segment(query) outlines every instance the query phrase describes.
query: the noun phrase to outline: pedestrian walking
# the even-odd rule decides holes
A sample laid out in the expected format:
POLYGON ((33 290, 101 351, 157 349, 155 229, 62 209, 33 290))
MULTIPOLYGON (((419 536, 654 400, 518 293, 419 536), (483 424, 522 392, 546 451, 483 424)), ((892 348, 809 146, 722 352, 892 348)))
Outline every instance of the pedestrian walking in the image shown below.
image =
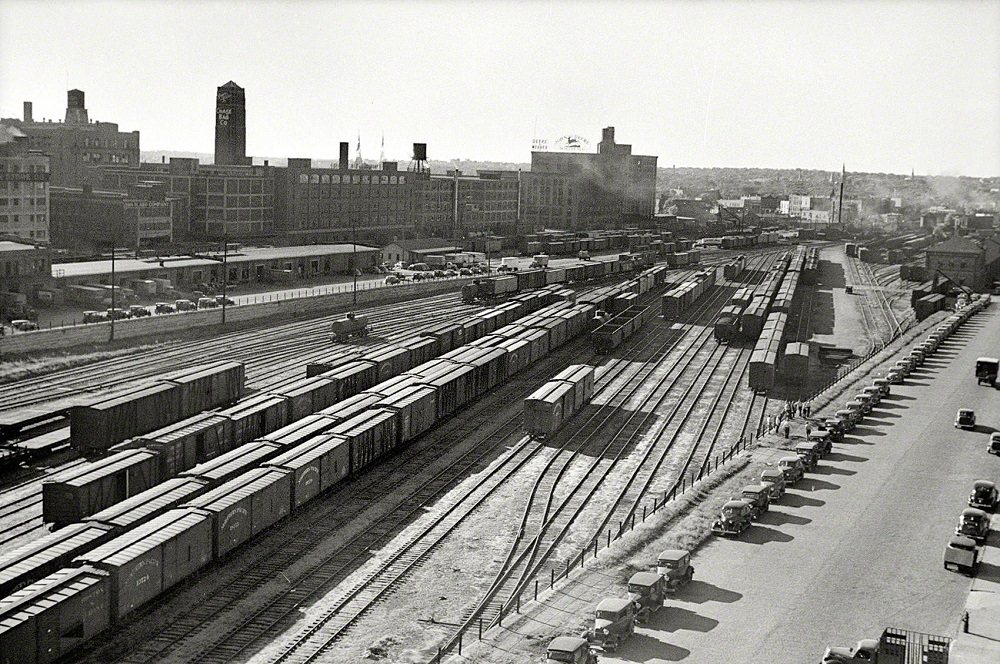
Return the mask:
POLYGON ((811 412, 811 406, 810 402, 806 402, 804 408, 806 418, 807 417, 809 417, 811 412))
POLYGON ((806 430, 807 438, 811 435, 812 431, 812 429, 811 425, 807 424, 805 430, 806 430))
POLYGON ((790 437, 790 424, 787 422, 785 422, 784 427, 784 436, 786 439, 790 437))
POLYGON ((772 429, 772 417, 769 413, 766 417, 766 430, 769 431, 772 429))

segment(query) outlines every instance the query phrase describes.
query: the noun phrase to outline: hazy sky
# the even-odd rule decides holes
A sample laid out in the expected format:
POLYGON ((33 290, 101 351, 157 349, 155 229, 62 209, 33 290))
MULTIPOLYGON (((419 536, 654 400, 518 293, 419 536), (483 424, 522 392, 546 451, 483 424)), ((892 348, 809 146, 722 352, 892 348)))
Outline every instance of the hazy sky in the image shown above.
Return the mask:
POLYGON ((33 100, 35 118, 63 118, 68 88, 84 89, 91 119, 118 122, 122 130, 140 130, 142 149, 213 152, 215 88, 232 79, 247 90, 247 152, 254 156, 336 158, 339 140, 351 142, 352 159, 359 132, 365 158, 377 159, 384 131, 386 158, 408 162, 413 142, 428 142, 429 157, 529 162, 532 139, 582 134, 596 147, 602 126, 615 125, 617 141, 632 144, 635 153, 658 155, 660 165, 793 167, 866 171, 929 174, 1000 175, 1000 0, 912 0, 732 2, 553 2, 519 1, 211 2, 0 0, 0 117, 21 117, 22 101, 33 100))

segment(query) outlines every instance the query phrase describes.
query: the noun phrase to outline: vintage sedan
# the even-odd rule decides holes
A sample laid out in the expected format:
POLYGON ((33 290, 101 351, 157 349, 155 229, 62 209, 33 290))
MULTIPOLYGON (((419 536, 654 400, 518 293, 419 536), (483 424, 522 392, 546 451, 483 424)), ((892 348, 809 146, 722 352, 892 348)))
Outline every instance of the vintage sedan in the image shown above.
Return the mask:
POLYGON ((976 425, 976 416, 974 410, 970 409, 959 409, 957 413, 954 425, 956 428, 969 429, 975 429, 976 425))
POLYGON ((770 497, 770 487, 760 484, 744 486, 741 490, 741 495, 736 497, 745 501, 750 504, 751 510, 751 519, 756 520, 765 512, 769 511, 770 497))
POLYGON ((608 651, 616 649, 619 644, 626 639, 634 632, 635 622, 635 605, 628 598, 608 598, 601 601, 596 607, 592 642, 608 651))
POLYGON ((731 500, 724 504, 719 517, 712 524, 712 532, 724 536, 738 536, 750 527, 752 519, 750 504, 744 500, 731 500))
POLYGON ((549 644, 546 651, 546 664, 597 664, 598 658, 591 650, 589 642, 585 638, 570 636, 561 636, 552 640, 549 644))
POLYGON ((663 551, 658 555, 656 572, 664 577, 667 592, 674 592, 693 578, 694 568, 691 563, 689 550, 669 549, 663 551))
POLYGON ((946 547, 944 555, 944 568, 969 574, 976 574, 981 558, 981 549, 973 539, 959 535, 954 535, 950 539, 946 547))
POLYGON ((962 535, 970 538, 981 544, 985 541, 988 535, 990 527, 990 519, 988 514, 982 510, 974 508, 965 508, 962 513, 955 531, 955 535, 962 535))
POLYGON ((770 493, 770 500, 773 502, 781 498, 785 492, 786 484, 784 472, 779 468, 767 468, 762 473, 760 478, 761 484, 768 486, 770 493))
POLYGON ((782 470, 785 475, 786 483, 792 484, 802 479, 805 472, 805 468, 801 460, 798 456, 787 456, 779 459, 778 465, 782 470))
POLYGON ((998 491, 994 482, 985 480, 976 480, 968 501, 970 507, 977 508, 989 512, 993 512, 997 506, 998 500, 998 491))

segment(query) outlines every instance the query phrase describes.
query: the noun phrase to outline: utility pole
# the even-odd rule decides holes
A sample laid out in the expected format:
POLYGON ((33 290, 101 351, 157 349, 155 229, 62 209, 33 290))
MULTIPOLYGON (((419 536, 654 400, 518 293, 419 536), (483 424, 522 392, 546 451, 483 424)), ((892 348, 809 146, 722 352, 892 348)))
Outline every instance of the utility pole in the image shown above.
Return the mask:
POLYGON ((228 274, 227 262, 228 252, 228 242, 227 235, 223 234, 223 239, 224 245, 223 260, 222 291, 223 295, 222 308, 222 325, 226 323, 227 290, 228 274))
POLYGON ((115 244, 114 239, 112 236, 111 259, 111 305, 110 328, 110 337, 109 341, 113 342, 114 340, 115 320, 117 315, 115 285, 115 244))
POLYGON ((352 261, 351 261, 353 280, 353 303, 356 307, 357 301, 357 277, 358 271, 356 261, 356 240, 357 224, 356 219, 352 216, 352 261))

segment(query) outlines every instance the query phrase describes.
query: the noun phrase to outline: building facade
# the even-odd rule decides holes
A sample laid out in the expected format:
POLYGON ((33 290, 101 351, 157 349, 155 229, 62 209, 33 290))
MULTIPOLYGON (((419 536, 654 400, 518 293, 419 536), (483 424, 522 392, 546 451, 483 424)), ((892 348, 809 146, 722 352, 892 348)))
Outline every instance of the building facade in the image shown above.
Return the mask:
POLYGON ((459 239, 492 235, 512 236, 516 234, 519 214, 520 180, 519 172, 494 170, 478 171, 476 175, 464 175, 458 170, 445 174, 431 175, 429 179, 421 181, 417 211, 417 229, 421 236, 448 237, 459 239))
POLYGON ((51 198, 52 242, 56 246, 79 252, 90 253, 112 247, 129 247, 137 251, 173 242, 174 218, 181 216, 181 209, 186 203, 183 198, 167 196, 165 184, 159 182, 130 184, 128 193, 96 190, 89 185, 79 188, 52 187, 51 198))
POLYGON ((0 235, 22 238, 26 240, 46 242, 50 239, 49 195, 50 165, 49 157, 37 151, 31 150, 28 136, 16 127, 0 123, 0 235))
POLYGON ((926 265, 928 274, 933 275, 939 271, 945 276, 961 285, 980 291, 984 291, 990 288, 994 280, 1000 279, 1000 243, 992 238, 975 239, 956 235, 943 242, 928 247, 926 251, 926 265))
POLYGON ((521 218, 525 229, 558 228, 569 230, 606 229, 618 228, 648 220, 654 214, 657 157, 633 155, 629 145, 615 143, 613 126, 603 130, 597 153, 557 152, 533 151, 531 171, 522 175, 521 198, 521 218))
POLYGON ((7 240, 0 240, 0 318, 5 321, 29 317, 29 307, 37 301, 39 291, 48 289, 52 283, 50 251, 46 248, 7 240))
POLYGON ((81 186, 86 183, 96 184, 93 179, 95 173, 91 167, 105 165, 136 168, 140 161, 140 136, 138 131, 120 132, 116 123, 90 121, 86 107, 84 92, 79 90, 69 90, 64 122, 54 122, 50 119, 39 122, 33 119, 32 102, 24 102, 23 119, 5 119, 1 122, 15 126, 28 136, 31 149, 38 150, 49 156, 50 162, 51 184, 58 186, 81 186))
POLYGON ((275 233, 275 168, 268 165, 232 166, 202 165, 197 159, 173 157, 166 163, 144 163, 138 168, 100 168, 98 179, 102 189, 127 192, 131 186, 143 183, 163 183, 166 187, 166 193, 186 201, 186 210, 179 211, 175 218, 182 225, 186 219, 186 227, 180 228, 175 223, 174 234, 176 240, 194 241, 224 237, 246 239, 272 237, 275 233))
POLYGON ((417 193, 430 177, 427 172, 399 171, 396 162, 383 162, 380 168, 349 168, 346 152, 346 143, 342 143, 338 168, 315 168, 310 159, 289 159, 287 167, 275 169, 274 187, 275 193, 276 225, 279 235, 294 244, 324 242, 355 241, 381 245, 399 237, 414 236, 417 204, 417 193))

